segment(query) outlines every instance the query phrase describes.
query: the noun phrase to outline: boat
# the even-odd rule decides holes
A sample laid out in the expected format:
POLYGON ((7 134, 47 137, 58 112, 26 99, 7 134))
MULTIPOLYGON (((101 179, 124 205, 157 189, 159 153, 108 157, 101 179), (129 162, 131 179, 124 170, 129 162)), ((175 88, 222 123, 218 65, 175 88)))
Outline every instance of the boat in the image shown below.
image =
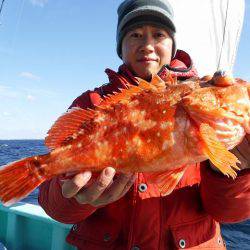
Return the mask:
POLYGON ((64 224, 58 222, 49 217, 43 210, 40 206, 23 202, 18 202, 18 203, 9 207, 6 207, 0 204, 0 242, 3 244, 2 249, 0 244, 0 250, 5 249, 4 248, 12 250, 71 250, 76 249, 70 245, 65 242, 65 238, 69 231, 72 225, 64 224))

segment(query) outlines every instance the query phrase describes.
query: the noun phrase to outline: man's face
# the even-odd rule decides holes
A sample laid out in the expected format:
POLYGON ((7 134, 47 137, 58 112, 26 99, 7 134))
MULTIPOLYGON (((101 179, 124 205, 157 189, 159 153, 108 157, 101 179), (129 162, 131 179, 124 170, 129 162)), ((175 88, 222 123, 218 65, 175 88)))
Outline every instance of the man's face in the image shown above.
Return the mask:
POLYGON ((123 61, 130 69, 135 75, 146 80, 150 80, 152 74, 157 74, 161 68, 165 64, 169 64, 171 60, 172 49, 172 45, 173 41, 166 30, 158 27, 149 25, 146 25, 141 27, 133 29, 126 34, 122 42, 122 57, 123 61))

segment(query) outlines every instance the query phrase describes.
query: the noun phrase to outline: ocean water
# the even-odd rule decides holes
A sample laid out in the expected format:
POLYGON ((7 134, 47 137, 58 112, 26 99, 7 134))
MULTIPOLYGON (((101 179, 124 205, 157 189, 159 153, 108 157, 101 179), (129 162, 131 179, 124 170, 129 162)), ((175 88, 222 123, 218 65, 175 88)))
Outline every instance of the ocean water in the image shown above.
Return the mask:
MULTIPOLYGON (((44 140, 0 140, 0 167, 12 161, 18 160, 30 156, 40 154, 44 154, 47 152, 47 148, 44 145, 44 140)), ((227 224, 221 225, 223 237, 229 250, 250 250, 250 220, 241 223, 233 224, 227 224)), ((37 204, 37 200, 38 190, 33 191, 28 197, 22 201, 33 204, 37 204)))
MULTIPOLYGON (((1 166, 13 161, 19 160, 23 158, 39 154, 44 154, 48 152, 47 148, 44 145, 44 141, 42 140, 0 140, 0 168, 2 167, 1 166)), ((38 190, 36 188, 29 196, 22 200, 25 202, 33 204, 38 204, 37 201, 38 190)))

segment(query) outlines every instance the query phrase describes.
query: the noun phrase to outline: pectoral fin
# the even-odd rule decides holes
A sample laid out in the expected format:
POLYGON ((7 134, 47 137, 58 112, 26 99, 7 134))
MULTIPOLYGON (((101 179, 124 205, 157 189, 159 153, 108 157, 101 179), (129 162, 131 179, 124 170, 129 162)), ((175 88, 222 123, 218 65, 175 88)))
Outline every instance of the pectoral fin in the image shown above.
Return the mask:
POLYGON ((235 170, 239 170, 239 167, 235 164, 240 162, 236 156, 227 150, 227 148, 219 141, 213 128, 208 125, 209 124, 202 123, 200 126, 200 135, 203 142, 203 152, 209 159, 223 174, 227 176, 231 176, 233 179, 236 178, 237 174, 235 170))
POLYGON ((169 195, 174 189, 182 177, 186 168, 184 167, 177 169, 172 171, 164 172, 144 173, 144 176, 147 182, 152 183, 157 185, 161 194, 164 196, 169 195))

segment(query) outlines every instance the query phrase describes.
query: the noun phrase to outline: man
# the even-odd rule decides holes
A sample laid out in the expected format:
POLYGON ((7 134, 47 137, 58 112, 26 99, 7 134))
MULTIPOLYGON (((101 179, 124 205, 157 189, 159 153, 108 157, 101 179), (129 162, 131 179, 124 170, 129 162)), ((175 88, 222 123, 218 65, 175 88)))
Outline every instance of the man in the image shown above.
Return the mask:
MULTIPOLYGON (((243 220, 250 215, 249 181, 250 177, 248 170, 242 170, 234 182, 213 170, 209 163, 204 163, 190 166, 174 190, 169 196, 162 197, 156 185, 146 183, 143 173, 127 175, 123 174, 117 175, 112 167, 105 168, 97 178, 91 178, 92 173, 88 171, 67 178, 55 178, 43 184, 40 190, 39 201, 41 205, 51 217, 61 222, 75 224, 67 238, 68 242, 80 249, 162 249, 199 248, 224 249, 218 222, 233 222, 243 220)), ((175 34, 176 32, 172 9, 168 1, 164 0, 126 0, 118 7, 117 45, 117 52, 124 63, 117 73, 111 70, 105 70, 109 77, 110 83, 94 90, 85 92, 72 103, 71 107, 92 108, 100 103, 103 96, 124 87, 128 84, 138 84, 135 75, 149 81, 153 73, 163 77, 166 71, 177 77, 184 79, 197 75, 189 55, 183 51, 176 50, 175 34)), ((240 167, 247 168, 250 164, 248 142, 246 138, 238 148, 237 155, 243 163, 240 167)))

